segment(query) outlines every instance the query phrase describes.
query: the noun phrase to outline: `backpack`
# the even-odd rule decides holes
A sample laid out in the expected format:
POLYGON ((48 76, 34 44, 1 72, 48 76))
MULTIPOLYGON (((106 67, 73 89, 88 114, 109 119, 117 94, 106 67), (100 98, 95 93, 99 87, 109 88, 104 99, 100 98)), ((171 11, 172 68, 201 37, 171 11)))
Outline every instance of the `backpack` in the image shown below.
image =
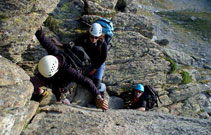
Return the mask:
POLYGON ((159 97, 158 93, 155 89, 154 87, 153 89, 153 87, 149 85, 145 85, 144 88, 144 94, 146 94, 147 104, 146 110, 149 110, 155 108, 153 107, 158 107, 158 101, 157 101, 158 99, 161 104, 162 104, 162 103, 159 97))
POLYGON ((112 21, 109 20, 104 18, 99 18, 99 19, 94 22, 94 23, 98 23, 102 26, 102 30, 105 35, 105 40, 108 46, 110 45, 110 47, 108 47, 109 49, 113 46, 110 44, 109 45, 111 38, 112 40, 112 38, 114 34, 113 33, 114 29, 112 21))
POLYGON ((86 72, 89 65, 91 65, 91 61, 89 57, 83 48, 84 47, 78 46, 67 44, 65 44, 63 45, 64 49, 64 54, 66 59, 69 64, 71 64, 71 66, 82 73, 85 73, 86 72))

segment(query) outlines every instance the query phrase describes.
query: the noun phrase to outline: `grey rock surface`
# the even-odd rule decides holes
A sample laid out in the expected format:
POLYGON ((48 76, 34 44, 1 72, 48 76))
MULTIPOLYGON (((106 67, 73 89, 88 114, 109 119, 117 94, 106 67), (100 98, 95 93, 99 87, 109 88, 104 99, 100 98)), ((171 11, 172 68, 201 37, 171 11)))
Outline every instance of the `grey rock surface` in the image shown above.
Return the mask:
POLYGON ((168 90, 170 93, 170 97, 176 102, 187 99, 188 98, 194 95, 198 94, 202 92, 209 91, 211 87, 211 83, 205 84, 207 85, 199 84, 195 84, 191 83, 186 85, 181 85, 180 87, 175 89, 173 88, 174 89, 169 88, 168 90))
MULTIPOLYGON (((153 4, 160 4, 159 1, 114 0, 110 1, 102 0, 97 1, 93 0, 88 0, 89 8, 84 8, 85 4, 83 0, 40 0, 30 1, 22 0, 18 1, 12 0, 0 2, 0 55, 8 58, 14 62, 10 62, 4 58, 0 56, 0 134, 9 135, 19 134, 25 128, 22 134, 107 134, 194 134, 210 134, 210 120, 203 119, 210 119, 211 96, 210 91, 210 44, 206 43, 211 39, 202 40, 199 36, 195 36, 188 32, 181 33, 180 29, 173 28, 172 22, 164 20, 154 12, 165 11, 176 8, 158 6, 153 4), (67 43, 86 31, 89 28, 80 21, 83 16, 88 22, 92 22, 94 18, 105 17, 112 20, 114 24, 114 36, 111 42, 114 46, 109 52, 106 64, 106 69, 103 81, 107 87, 107 91, 111 96, 119 96, 124 92, 130 92, 133 86, 138 83, 149 84, 156 87, 163 102, 155 112, 147 112, 143 113, 132 110, 110 110, 104 113, 99 110, 91 108, 83 108, 73 104, 72 107, 56 103, 55 98, 51 93, 46 102, 40 103, 40 106, 44 106, 36 115, 29 125, 25 124, 34 116, 39 104, 30 100, 33 89, 28 77, 35 73, 37 61, 46 53, 43 48, 39 45, 34 35, 36 30, 46 19, 49 12, 52 12, 50 16, 57 20, 59 26, 53 34, 49 34, 49 30, 43 28, 48 36, 54 36, 61 41, 67 43), (188 84, 180 84, 183 78, 178 73, 185 69, 188 71, 194 81, 188 84), (179 67, 176 75, 168 73, 170 69, 170 63, 164 59, 167 56, 176 61, 179 67), (170 42, 165 48, 151 41, 152 36, 157 37, 157 40, 166 39, 170 42), (157 112, 167 113, 191 117, 202 118, 202 119, 187 118, 161 114, 157 112), (188 66, 199 66, 207 69, 196 69, 188 66), (23 69, 13 64, 18 63, 23 69), (144 5, 140 2, 146 2, 144 5)), ((83 105, 91 98, 81 88, 76 95, 69 96, 77 104, 83 105), (85 101, 80 102, 81 98, 85 101)), ((115 97, 110 97, 111 108, 121 108, 122 100, 115 97), (117 100, 121 103, 116 106, 112 102, 117 100)), ((206 12, 210 2, 203 0, 197 6, 198 1, 192 0, 189 6, 191 7, 204 5, 206 12)), ((190 20, 196 22, 199 17, 191 16, 190 20)), ((179 0, 175 5, 188 2, 185 0, 179 0)), ((168 1, 164 4, 167 4, 174 1, 168 1)))
POLYGON ((108 104, 109 102, 108 106, 109 104, 109 109, 122 109, 124 106, 124 100, 121 98, 113 96, 112 95, 109 99, 109 100, 108 104))
POLYGON ((187 54, 183 52, 178 51, 171 49, 166 49, 165 47, 164 52, 165 56, 166 55, 176 62, 180 64, 187 65, 192 65, 194 61, 194 59, 190 56, 187 54))
POLYGON ((169 115, 166 115, 155 112, 141 112, 133 110, 111 110, 104 112, 100 110, 83 108, 76 106, 71 107, 59 104, 48 106, 40 109, 41 113, 38 114, 33 120, 31 124, 29 124, 27 129, 22 133, 29 135, 47 135, 58 134, 62 135, 69 134, 98 134, 107 135, 114 134, 135 135, 139 134, 146 135, 150 135, 155 134, 159 135, 168 134, 181 135, 179 134, 187 135, 185 134, 198 135, 207 135, 211 133, 211 125, 210 121, 190 118, 181 117, 177 117, 169 115))
POLYGON ((152 38, 153 33, 152 32, 153 28, 151 20, 146 17, 140 15, 136 15, 132 13, 126 13, 118 12, 112 19, 113 24, 114 22, 115 31, 127 31, 136 32, 140 33, 146 37, 151 38, 152 38))
POLYGON ((171 75, 167 75, 167 83, 172 84, 178 84, 182 82, 182 78, 181 74, 169 74, 171 75))
POLYGON ((184 69, 184 71, 188 72, 190 76, 193 81, 199 81, 201 77, 201 74, 199 73, 200 72, 195 69, 184 69))
POLYGON ((33 87, 29 80, 29 76, 21 68, 5 58, 1 57, 0 58, 0 110, 0 133, 1 135, 5 135, 20 134, 24 127, 34 115, 35 114, 38 107, 38 103, 31 101, 30 100, 33 91, 33 87))
POLYGON ((31 33, 35 33, 38 27, 42 25, 43 21, 44 22, 48 15, 47 14, 53 11, 59 1, 60 0, 47 0, 49 1, 38 0, 32 1, 24 0, 16 1, 13 0, 9 1, 1 2, 0 11, 0 20, 1 18, 0 24, 1 30, 0 35, 1 33, 0 40, 1 47, 0 49, 1 55, 11 60, 16 63, 22 61, 21 53, 22 55, 29 45, 33 44, 33 40, 32 40, 34 35, 31 33))

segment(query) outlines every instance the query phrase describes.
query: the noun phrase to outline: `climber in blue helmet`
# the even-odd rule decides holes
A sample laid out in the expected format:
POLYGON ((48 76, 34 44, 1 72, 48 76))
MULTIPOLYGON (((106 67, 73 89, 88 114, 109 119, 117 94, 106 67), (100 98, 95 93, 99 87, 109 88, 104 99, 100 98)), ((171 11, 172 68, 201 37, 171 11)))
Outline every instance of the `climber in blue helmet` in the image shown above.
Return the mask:
POLYGON ((134 109, 136 109, 140 111, 145 111, 146 109, 147 104, 146 100, 147 102, 146 97, 144 94, 144 86, 141 84, 137 84, 134 88, 133 90, 134 92, 132 107, 134 109))

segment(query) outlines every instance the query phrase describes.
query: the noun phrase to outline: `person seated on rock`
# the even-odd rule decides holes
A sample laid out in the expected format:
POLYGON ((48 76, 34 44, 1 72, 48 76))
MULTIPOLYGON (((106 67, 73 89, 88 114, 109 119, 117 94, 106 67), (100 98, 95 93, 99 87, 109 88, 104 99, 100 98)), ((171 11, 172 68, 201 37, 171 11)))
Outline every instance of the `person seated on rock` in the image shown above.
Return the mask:
POLYGON ((93 23, 89 29, 86 34, 83 35, 74 41, 76 46, 82 46, 90 58, 91 60, 91 64, 86 75, 91 78, 98 89, 102 89, 100 90, 103 91, 105 90, 105 85, 101 83, 103 76, 105 68, 105 63, 107 56, 107 45, 105 41, 104 40, 104 34, 102 31, 102 26, 98 23, 93 23))
POLYGON ((138 84, 134 87, 133 91, 134 93, 132 94, 134 94, 133 98, 132 107, 130 108, 135 109, 141 111, 146 111, 147 102, 146 97, 143 93, 144 93, 144 86, 142 84, 138 84))
POLYGON ((38 70, 40 74, 37 75, 31 78, 31 82, 33 83, 35 91, 34 93, 42 94, 44 90, 38 89, 42 86, 46 86, 44 85, 51 84, 52 86, 52 91, 54 95, 55 95, 58 102, 61 102, 65 104, 70 104, 69 100, 65 97, 64 96, 62 100, 61 98, 61 94, 66 92, 63 88, 71 82, 75 82, 82 85, 83 86, 88 89, 91 93, 96 99, 96 103, 97 107, 104 109, 102 110, 106 110, 108 109, 108 105, 107 101, 103 99, 99 92, 97 88, 91 79, 83 75, 79 71, 75 69, 67 62, 65 57, 67 54, 59 49, 57 47, 53 41, 49 38, 46 37, 41 27, 40 27, 35 34, 40 43, 45 49, 48 53, 49 55, 45 56, 39 61, 38 66, 38 70))

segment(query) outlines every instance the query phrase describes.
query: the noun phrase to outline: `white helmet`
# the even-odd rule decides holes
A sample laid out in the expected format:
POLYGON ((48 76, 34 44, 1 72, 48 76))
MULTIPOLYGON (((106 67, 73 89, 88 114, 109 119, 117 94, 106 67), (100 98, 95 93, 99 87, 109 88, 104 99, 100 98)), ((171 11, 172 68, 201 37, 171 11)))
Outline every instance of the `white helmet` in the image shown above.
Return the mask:
POLYGON ((54 74, 58 72, 59 62, 57 58, 55 56, 51 55, 46 55, 48 56, 44 56, 39 62, 38 65, 38 69, 41 75, 47 78, 49 78, 53 76, 54 74))
POLYGON ((91 35, 97 37, 101 36, 102 32, 102 26, 101 25, 97 23, 93 23, 90 28, 89 31, 91 35))

